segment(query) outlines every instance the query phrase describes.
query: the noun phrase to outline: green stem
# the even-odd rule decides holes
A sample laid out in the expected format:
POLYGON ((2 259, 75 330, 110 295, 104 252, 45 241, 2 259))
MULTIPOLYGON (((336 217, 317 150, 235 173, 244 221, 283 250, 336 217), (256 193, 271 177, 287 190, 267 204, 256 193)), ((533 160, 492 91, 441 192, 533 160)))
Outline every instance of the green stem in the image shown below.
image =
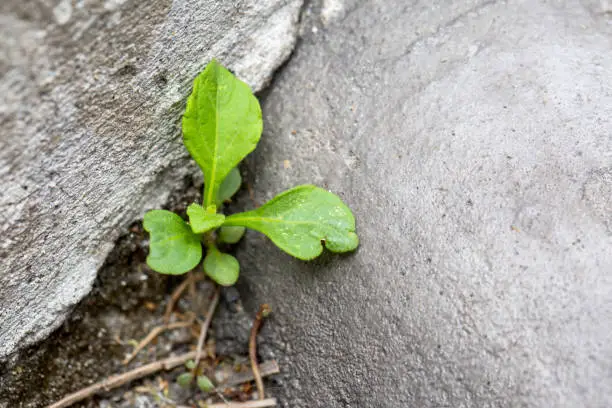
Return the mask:
POLYGON ((209 231, 203 234, 201 239, 206 248, 208 249, 212 247, 216 247, 215 240, 216 242, 216 237, 214 232, 213 231, 209 231))

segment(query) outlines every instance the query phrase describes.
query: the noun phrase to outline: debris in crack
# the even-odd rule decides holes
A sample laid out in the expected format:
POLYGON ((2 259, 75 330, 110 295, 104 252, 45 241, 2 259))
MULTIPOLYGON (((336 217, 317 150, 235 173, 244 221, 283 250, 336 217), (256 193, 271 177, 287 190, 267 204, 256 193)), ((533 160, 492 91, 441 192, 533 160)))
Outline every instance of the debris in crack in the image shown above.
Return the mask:
MULTIPOLYGON (((168 361, 195 359, 197 339, 200 333, 190 322, 193 317, 190 311, 205 311, 215 287, 209 281, 198 278, 196 272, 191 279, 164 276, 151 271, 146 265, 146 236, 139 223, 134 223, 122 236, 98 276, 92 293, 79 304, 64 325, 47 340, 24 351, 17 359, 20 363, 10 370, 5 366, 0 367, 0 403, 13 407, 33 408, 47 406, 82 388, 86 399, 79 406, 88 407, 109 406, 123 408, 143 406, 162 406, 157 401, 173 401, 178 405, 201 401, 212 403, 218 400, 215 394, 206 395, 195 388, 186 391, 176 384, 175 379, 181 371, 174 364, 174 370, 166 371, 168 361), (127 357, 134 358, 126 374, 114 375, 127 371, 122 361, 127 357), (196 298, 187 290, 192 282, 196 286, 196 298), (165 310, 171 310, 166 324, 165 310), (139 347, 137 339, 145 339, 139 347), (177 294, 182 286, 183 295, 177 294), (30 392, 35 386, 37 393, 30 392), (103 380, 96 385, 91 384, 103 380)), ((256 388, 248 384, 254 380, 246 353, 219 354, 217 345, 233 339, 215 339, 215 329, 211 328, 212 337, 203 344, 201 366, 228 400, 248 401, 256 388)), ((167 208, 183 212, 188 204, 199 199, 202 188, 189 180, 188 184, 171 198, 167 208)), ((224 324, 231 324, 238 300, 233 294, 232 303, 220 302, 219 308, 225 317, 224 324)), ((266 361, 260 365, 262 376, 269 376, 280 372, 276 361, 266 361)))

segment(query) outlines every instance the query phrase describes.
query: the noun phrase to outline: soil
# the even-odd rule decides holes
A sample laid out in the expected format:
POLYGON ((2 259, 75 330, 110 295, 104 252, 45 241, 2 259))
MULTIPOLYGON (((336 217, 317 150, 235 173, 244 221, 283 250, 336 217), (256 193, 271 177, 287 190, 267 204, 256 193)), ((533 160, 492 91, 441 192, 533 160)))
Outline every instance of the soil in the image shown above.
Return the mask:
MULTIPOLYGON (((111 375, 122 373, 138 365, 194 349, 198 332, 197 327, 179 329, 164 333, 153 344, 146 348, 126 367, 121 361, 133 350, 134 342, 144 338, 152 328, 161 324, 165 306, 171 292, 186 277, 160 275, 146 266, 148 242, 140 221, 130 226, 119 240, 100 271, 90 294, 78 304, 65 323, 46 340, 23 351, 17 359, 18 363, 11 367, 0 367, 0 408, 35 408, 47 406, 68 394, 99 381, 111 375)), ((183 389, 175 383, 175 378, 186 370, 179 368, 167 373, 162 373, 96 396, 74 407, 153 407, 174 406, 170 403, 195 404, 207 397, 194 389, 183 389)), ((213 356, 219 350, 228 354, 245 351, 251 319, 242 309, 238 292, 232 288, 224 289, 215 320, 221 319, 223 328, 234 322, 235 326, 224 335, 223 343, 217 347, 214 341, 215 333, 222 334, 223 329, 210 329, 208 349, 213 356), (238 331, 245 334, 234 335, 238 331)), ((207 302, 213 289, 211 282, 201 280, 197 291, 187 294, 178 302, 174 319, 180 319, 182 312, 192 311, 201 315, 206 314, 207 302)), ((200 199, 202 186, 186 179, 184 189, 174 194, 166 208, 183 214, 189 204, 200 199)), ((246 357, 236 354, 224 357, 235 363, 246 362, 246 357)), ((243 399, 249 397, 244 393, 235 397, 243 399)))

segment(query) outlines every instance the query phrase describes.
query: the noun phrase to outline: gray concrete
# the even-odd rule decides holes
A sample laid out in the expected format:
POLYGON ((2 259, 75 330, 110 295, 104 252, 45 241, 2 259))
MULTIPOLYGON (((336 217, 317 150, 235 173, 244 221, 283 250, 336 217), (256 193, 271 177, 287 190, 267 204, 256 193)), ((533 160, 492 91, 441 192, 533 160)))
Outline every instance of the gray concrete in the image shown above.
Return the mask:
POLYGON ((90 0, 77 2, 68 0, 1 0, 0 11, 0 233, 0 358, 45 336, 62 322, 68 310, 87 293, 96 274, 122 228, 148 210, 166 202, 169 191, 181 184, 183 175, 196 174, 195 166, 189 165, 180 139, 179 120, 193 78, 214 55, 256 89, 261 89, 293 49, 302 0, 246 0, 239 3, 216 0, 90 0))
POLYGON ((250 165, 257 175, 254 186, 259 203, 286 188, 311 181, 339 193, 355 211, 362 245, 353 256, 328 256, 311 264, 290 259, 259 234, 250 233, 238 253, 244 269, 239 288, 251 312, 259 302, 269 302, 276 312, 264 328, 262 354, 279 358, 285 374, 281 386, 270 389, 288 407, 610 407, 612 393, 612 3, 604 1, 364 1, 347 5, 329 0, 323 12, 315 10, 303 41, 264 102, 266 133, 250 165))

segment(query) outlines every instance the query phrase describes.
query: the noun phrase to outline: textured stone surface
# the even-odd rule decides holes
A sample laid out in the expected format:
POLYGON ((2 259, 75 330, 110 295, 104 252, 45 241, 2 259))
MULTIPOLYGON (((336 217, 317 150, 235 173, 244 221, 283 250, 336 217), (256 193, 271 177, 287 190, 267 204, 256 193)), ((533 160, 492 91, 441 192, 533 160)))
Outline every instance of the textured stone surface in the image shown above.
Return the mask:
POLYGON ((87 293, 97 272, 122 227, 142 215, 145 209, 163 205, 171 188, 186 174, 195 173, 180 142, 179 119, 193 78, 213 56, 218 58, 256 89, 261 89, 273 72, 289 55, 294 44, 301 0, 278 0, 229 2, 220 0, 89 0, 76 2, 65 0, 8 0, 0 3, 0 179, 2 187, 0 194, 0 358, 46 335, 62 321, 67 311, 87 293))
POLYGON ((317 13, 315 23, 274 85, 264 104, 266 128, 262 142, 249 164, 258 176, 253 186, 259 203, 280 191, 299 183, 314 182, 340 194, 355 211, 362 243, 358 252, 349 256, 329 256, 309 264, 292 259, 256 233, 250 233, 238 253, 244 269, 239 289, 252 312, 260 301, 270 303, 275 312, 264 328, 263 357, 277 355, 285 372, 284 386, 271 390, 289 407, 607 407, 612 399, 612 193, 612 43, 609 1, 399 1, 341 3, 329 0, 317 13))

